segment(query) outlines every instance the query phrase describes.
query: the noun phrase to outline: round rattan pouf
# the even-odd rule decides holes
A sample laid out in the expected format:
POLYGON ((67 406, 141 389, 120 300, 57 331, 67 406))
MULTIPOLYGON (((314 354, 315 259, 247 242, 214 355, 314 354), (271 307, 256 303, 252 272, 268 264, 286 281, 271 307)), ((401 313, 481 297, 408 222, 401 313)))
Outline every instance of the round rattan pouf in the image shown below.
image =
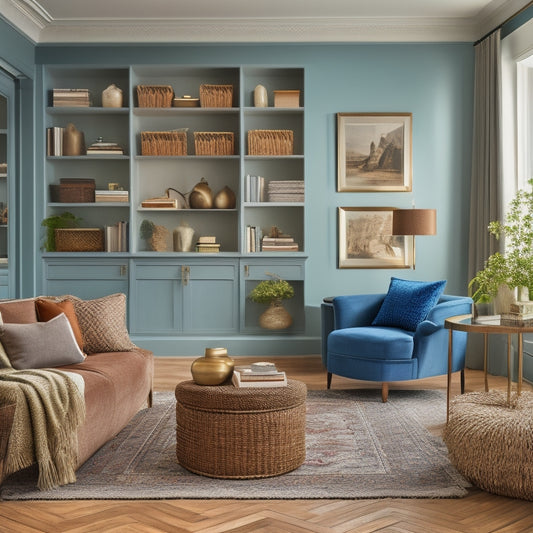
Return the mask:
POLYGON ((496 494, 529 500, 533 500, 533 392, 524 392, 519 396, 513 395, 510 408, 507 404, 507 394, 497 391, 468 393, 457 397, 451 402, 449 420, 444 430, 443 438, 449 450, 450 460, 460 473, 475 485, 482 489, 496 494))
POLYGON ((217 478, 231 478, 240 479, 276 476, 293 470, 302 464, 305 458, 305 423, 307 390, 304 383, 294 380, 288 380, 288 386, 275 388, 237 388, 232 385, 210 386, 200 386, 191 381, 180 382, 176 388, 176 418, 177 422, 176 447, 177 459, 182 466, 195 473, 217 478))

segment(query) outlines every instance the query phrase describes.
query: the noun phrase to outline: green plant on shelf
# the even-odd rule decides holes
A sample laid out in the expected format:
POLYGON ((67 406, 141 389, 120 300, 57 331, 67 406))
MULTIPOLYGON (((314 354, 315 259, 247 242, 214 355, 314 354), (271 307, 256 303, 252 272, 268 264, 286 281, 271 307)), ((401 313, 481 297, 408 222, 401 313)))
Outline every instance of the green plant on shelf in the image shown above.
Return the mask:
POLYGON ((46 218, 41 222, 41 226, 46 227, 46 231, 43 246, 44 250, 48 252, 52 252, 56 250, 55 237, 55 229, 72 228, 79 227, 82 219, 69 212, 65 212, 59 215, 52 215, 46 218))
POLYGON ((278 276, 271 274, 267 274, 273 277, 273 279, 262 281, 253 288, 249 295, 250 300, 257 303, 266 304, 270 304, 273 302, 279 302, 285 299, 291 299, 294 295, 294 289, 287 281, 282 279, 278 276))

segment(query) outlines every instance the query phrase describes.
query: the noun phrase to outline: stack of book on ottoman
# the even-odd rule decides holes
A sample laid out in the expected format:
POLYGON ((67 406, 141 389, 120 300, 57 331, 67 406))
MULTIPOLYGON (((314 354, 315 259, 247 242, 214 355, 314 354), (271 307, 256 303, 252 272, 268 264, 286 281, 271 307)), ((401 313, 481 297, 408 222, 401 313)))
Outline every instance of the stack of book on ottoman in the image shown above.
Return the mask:
POLYGON ((248 365, 239 365, 235 366, 232 378, 232 382, 235 387, 256 387, 260 388, 267 387, 283 387, 287 386, 287 379, 284 371, 278 371, 276 367, 273 363, 265 362, 259 362, 248 365))

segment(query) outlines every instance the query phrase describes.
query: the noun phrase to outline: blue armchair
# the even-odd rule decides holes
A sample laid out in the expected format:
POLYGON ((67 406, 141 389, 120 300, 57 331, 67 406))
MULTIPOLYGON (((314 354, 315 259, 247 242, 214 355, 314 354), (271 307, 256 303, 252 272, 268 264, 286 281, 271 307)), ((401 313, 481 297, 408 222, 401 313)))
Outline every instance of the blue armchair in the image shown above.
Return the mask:
MULTIPOLYGON (((414 331, 393 327, 376 326, 372 324, 387 294, 342 296, 325 299, 321 307, 322 319, 322 360, 327 372, 327 389, 331 386, 332 374, 355 379, 382 382, 382 400, 386 403, 388 396, 388 383, 394 381, 411 380, 447 374, 448 368, 448 330, 444 329, 444 320, 452 316, 471 313, 472 298, 446 295, 442 295, 436 304, 416 327, 414 331)), ((452 372, 461 371, 461 392, 464 392, 464 377, 465 355, 467 338, 466 333, 454 332, 452 363, 452 372)))

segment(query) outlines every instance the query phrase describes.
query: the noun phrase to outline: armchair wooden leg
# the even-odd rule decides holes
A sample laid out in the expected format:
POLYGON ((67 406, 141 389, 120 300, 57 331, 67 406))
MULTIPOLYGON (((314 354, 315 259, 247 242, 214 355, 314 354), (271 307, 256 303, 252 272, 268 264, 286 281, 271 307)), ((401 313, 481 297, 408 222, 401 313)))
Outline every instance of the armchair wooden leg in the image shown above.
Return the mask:
POLYGON ((153 389, 150 389, 147 400, 147 406, 148 408, 152 408, 153 406, 153 389))
POLYGON ((385 403, 386 403, 388 399, 389 385, 388 383, 383 382, 382 385, 382 402, 385 403))
POLYGON ((333 373, 329 372, 327 374, 327 389, 330 389, 331 385, 332 378, 332 374, 333 373))
POLYGON ((461 394, 464 394, 465 390, 465 372, 463 368, 460 372, 460 384, 461 394))

